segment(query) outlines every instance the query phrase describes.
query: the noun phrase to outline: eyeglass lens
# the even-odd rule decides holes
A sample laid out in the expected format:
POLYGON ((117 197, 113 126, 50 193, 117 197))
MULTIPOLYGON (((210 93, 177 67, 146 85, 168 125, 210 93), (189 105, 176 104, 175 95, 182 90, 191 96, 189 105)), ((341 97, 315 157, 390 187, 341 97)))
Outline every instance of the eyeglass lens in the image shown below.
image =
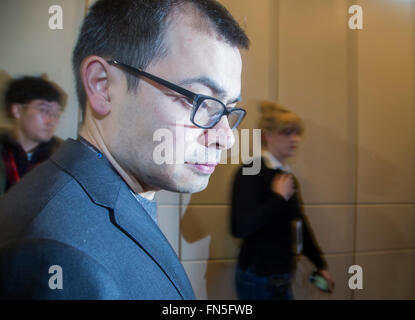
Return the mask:
MULTIPOLYGON (((205 127, 209 127, 219 121, 219 119, 222 115, 224 110, 224 106, 219 102, 215 100, 211 99, 205 99, 199 106, 195 114, 194 118, 194 122, 198 125, 205 127)), ((238 123, 243 114, 240 110, 235 110, 229 114, 227 118, 228 118, 229 126, 233 129, 238 123)))

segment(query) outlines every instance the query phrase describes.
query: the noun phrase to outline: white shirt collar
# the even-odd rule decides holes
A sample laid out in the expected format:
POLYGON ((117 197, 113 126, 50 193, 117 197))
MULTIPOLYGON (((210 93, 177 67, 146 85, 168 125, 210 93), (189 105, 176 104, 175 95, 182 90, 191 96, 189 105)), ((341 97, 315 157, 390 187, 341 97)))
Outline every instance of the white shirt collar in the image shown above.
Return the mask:
POLYGON ((145 198, 150 201, 154 200, 155 195, 155 191, 149 191, 147 192, 143 192, 139 194, 141 196, 145 198))
POLYGON ((154 200, 153 200, 155 193, 156 192, 148 192, 139 194, 135 194, 130 188, 130 191, 136 200, 143 206, 144 206, 145 210, 150 216, 157 225, 157 210, 153 210, 149 209, 149 205, 150 206, 156 201, 154 200))
POLYGON ((272 153, 267 150, 262 150, 261 155, 263 157, 266 167, 270 169, 275 169, 273 170, 279 169, 286 172, 291 172, 291 168, 287 165, 284 166, 277 158, 272 155, 272 153))

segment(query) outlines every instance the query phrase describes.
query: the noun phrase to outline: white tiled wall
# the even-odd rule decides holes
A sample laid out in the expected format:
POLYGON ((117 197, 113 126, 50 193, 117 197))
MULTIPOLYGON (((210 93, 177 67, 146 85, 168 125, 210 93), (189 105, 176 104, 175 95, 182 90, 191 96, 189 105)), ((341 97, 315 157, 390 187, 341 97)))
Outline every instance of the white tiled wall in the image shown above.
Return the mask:
POLYGON ((361 265, 364 271, 363 282, 363 290, 356 290, 355 299, 405 299, 415 299, 415 250, 399 250, 365 253, 356 255, 356 264, 361 265))

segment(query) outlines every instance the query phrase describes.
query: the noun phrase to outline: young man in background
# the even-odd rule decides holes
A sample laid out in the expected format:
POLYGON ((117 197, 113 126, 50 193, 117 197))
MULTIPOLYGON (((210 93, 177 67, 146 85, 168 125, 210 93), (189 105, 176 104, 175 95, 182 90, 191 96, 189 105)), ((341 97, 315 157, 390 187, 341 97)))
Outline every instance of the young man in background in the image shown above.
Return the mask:
POLYGON ((61 143, 60 139, 54 136, 55 131, 59 122, 59 119, 64 107, 62 92, 55 85, 48 81, 38 77, 25 76, 11 81, 6 90, 4 100, 8 117, 12 120, 12 126, 11 130, 4 129, 0 131, 0 195, 4 193, 15 184, 30 170, 51 156, 61 143))

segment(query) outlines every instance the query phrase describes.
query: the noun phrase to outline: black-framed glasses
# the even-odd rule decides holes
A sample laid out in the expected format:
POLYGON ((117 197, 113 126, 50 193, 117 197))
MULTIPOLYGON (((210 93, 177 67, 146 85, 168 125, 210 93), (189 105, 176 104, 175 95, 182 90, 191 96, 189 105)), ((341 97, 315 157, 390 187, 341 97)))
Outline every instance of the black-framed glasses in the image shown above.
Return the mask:
POLYGON ((233 129, 238 126, 246 115, 246 110, 239 108, 231 108, 227 107, 218 99, 208 96, 194 93, 186 89, 168 81, 148 73, 140 69, 129 66, 116 60, 108 60, 107 62, 112 65, 117 66, 126 71, 136 76, 142 76, 154 81, 159 84, 180 94, 193 101, 193 107, 190 119, 195 126, 205 129, 209 129, 214 127, 219 122, 223 116, 227 117, 230 128, 233 129))

